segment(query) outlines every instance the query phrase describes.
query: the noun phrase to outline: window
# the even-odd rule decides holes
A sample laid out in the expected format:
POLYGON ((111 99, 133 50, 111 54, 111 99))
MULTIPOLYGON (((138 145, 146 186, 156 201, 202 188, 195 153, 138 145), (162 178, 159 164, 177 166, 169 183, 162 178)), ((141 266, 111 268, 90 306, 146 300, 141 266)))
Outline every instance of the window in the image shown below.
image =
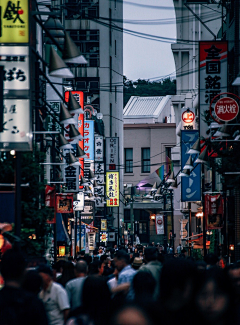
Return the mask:
POLYGON ((142 154, 141 152, 142 162, 142 173, 150 173, 150 148, 142 148, 142 154))
POLYGON ((131 148, 125 148, 125 173, 133 173, 133 149, 131 148))

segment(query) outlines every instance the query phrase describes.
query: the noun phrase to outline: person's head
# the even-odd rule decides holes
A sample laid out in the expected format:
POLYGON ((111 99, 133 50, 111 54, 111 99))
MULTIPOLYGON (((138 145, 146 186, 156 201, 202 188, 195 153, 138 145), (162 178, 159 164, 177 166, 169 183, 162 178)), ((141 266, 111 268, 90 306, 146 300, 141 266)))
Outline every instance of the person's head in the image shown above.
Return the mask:
POLYGON ((206 255, 205 259, 206 265, 207 263, 207 268, 211 267, 216 266, 219 260, 217 255, 212 253, 210 253, 206 255))
POLYGON ((98 262, 98 275, 101 275, 102 276, 104 272, 104 270, 105 262, 100 260, 98 262))
POLYGON ((229 276, 233 286, 238 299, 240 298, 240 265, 239 263, 236 263, 229 265, 227 269, 228 273, 229 276))
POLYGON ((88 269, 88 267, 86 261, 82 260, 81 260, 77 262, 75 266, 75 274, 77 277, 81 277, 86 276, 88 269))
POLYGON ((139 257, 141 257, 142 259, 143 255, 143 251, 139 251, 139 257))
POLYGON ((53 273, 51 267, 47 265, 43 264, 44 265, 39 265, 38 269, 37 270, 42 279, 42 285, 44 290, 46 290, 49 286, 53 280, 53 273))
POLYGON ((138 249, 136 247, 134 250, 134 253, 138 254, 136 253, 138 253, 138 249))
POLYGON ((98 269, 99 265, 100 260, 99 262, 99 260, 95 260, 89 264, 88 269, 88 275, 97 275, 99 271, 98 269))
POLYGON ((135 257, 132 263, 132 268, 136 270, 137 270, 141 267, 143 263, 141 258, 139 257, 135 257))
POLYGON ((157 248, 155 247, 147 247, 144 252, 144 257, 146 261, 147 262, 148 262, 152 261, 157 260, 158 254, 157 248))
POLYGON ((150 272, 140 271, 138 272, 137 272, 133 279, 133 287, 135 295, 135 300, 141 302, 145 300, 152 300, 152 299, 156 285, 156 280, 155 280, 150 272))
POLYGON ((39 273, 35 270, 28 270, 25 275, 24 278, 22 285, 22 287, 23 289, 36 295, 40 292, 42 285, 42 278, 39 273))
POLYGON ((98 255, 98 250, 96 249, 93 250, 93 254, 94 256, 98 255))
POLYGON ((83 257, 85 256, 85 251, 83 250, 80 251, 80 256, 83 257))
POLYGON ((128 254, 123 250, 118 250, 115 254, 114 261, 115 265, 119 272, 130 263, 130 258, 128 254))
POLYGON ((6 284, 10 282, 15 282, 15 283, 20 285, 23 279, 24 274, 26 267, 26 262, 23 256, 20 252, 16 251, 13 249, 9 249, 3 254, 1 262, 1 271, 2 277, 3 277, 6 284))
POLYGON ((106 264, 108 260, 108 256, 105 254, 104 254, 100 256, 100 261, 101 261, 106 264))
POLYGON ((117 312, 113 314, 113 316, 110 321, 110 325, 151 325, 152 323, 149 316, 147 314, 144 310, 137 305, 131 304, 126 304, 128 305, 121 306, 117 312))
POLYGON ((230 310, 233 305, 233 299, 234 295, 232 291, 231 283, 226 271, 215 267, 202 272, 198 277, 195 299, 196 309, 199 317, 207 324, 216 324, 220 321, 227 320, 230 315, 230 310))

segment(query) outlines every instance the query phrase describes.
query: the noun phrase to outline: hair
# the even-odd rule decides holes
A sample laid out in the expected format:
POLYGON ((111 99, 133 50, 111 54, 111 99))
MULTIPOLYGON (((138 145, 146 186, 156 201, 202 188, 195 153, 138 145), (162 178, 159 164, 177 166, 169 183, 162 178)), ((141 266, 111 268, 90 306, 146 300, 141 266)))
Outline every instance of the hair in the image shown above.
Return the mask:
POLYGON ((149 247, 145 248, 144 255, 145 255, 145 259, 149 262, 152 261, 157 260, 158 254, 157 248, 152 246, 153 247, 149 247))
POLYGON ((127 253, 123 250, 118 250, 117 252, 116 250, 115 257, 120 260, 124 260, 126 263, 127 264, 131 263, 130 262, 130 257, 128 253, 127 253))
POLYGON ((143 301, 143 300, 152 298, 156 285, 156 281, 151 273, 146 271, 141 271, 137 272, 133 279, 133 287, 135 294, 135 300, 138 301, 143 301))
POLYGON ((66 283, 71 280, 75 278, 74 269, 74 264, 71 262, 66 262, 63 267, 63 270, 61 278, 58 280, 58 284, 59 283, 63 286, 65 287, 66 283))
POLYGON ((75 266, 75 269, 77 273, 82 273, 87 274, 88 267, 86 261, 82 260, 81 260, 77 262, 75 266))
POLYGON ((88 275, 93 275, 98 274, 98 266, 100 261, 99 260, 95 260, 89 264, 88 271, 88 275))
POLYGON ((22 286, 23 289, 36 295, 40 292, 42 284, 42 279, 38 272, 35 270, 30 270, 25 274, 22 286))
POLYGON ((100 260, 101 262, 105 262, 105 260, 109 257, 105 254, 104 254, 100 256, 100 260))
POLYGON ((16 281, 20 281, 23 277, 26 266, 26 262, 23 256, 20 252, 16 251, 13 249, 9 249, 3 254, 1 262, 1 273, 5 281, 12 281, 12 280, 16 281))

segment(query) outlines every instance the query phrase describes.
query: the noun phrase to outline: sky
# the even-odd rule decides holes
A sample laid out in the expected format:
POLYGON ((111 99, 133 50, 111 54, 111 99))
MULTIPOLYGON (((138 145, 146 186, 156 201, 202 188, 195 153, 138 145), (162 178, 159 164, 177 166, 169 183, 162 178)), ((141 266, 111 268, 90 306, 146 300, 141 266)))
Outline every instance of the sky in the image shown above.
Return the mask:
MULTIPOLYGON (((146 79, 154 78, 158 79, 175 71, 175 66, 170 43, 165 43, 158 41, 144 39, 124 33, 123 36, 123 73, 129 80, 146 79)), ((141 24, 131 24, 124 22, 124 28, 127 29, 143 33, 160 36, 173 38, 175 39, 176 35, 175 14, 173 4, 173 0, 125 0, 124 2, 123 16, 124 20, 137 21, 141 20, 141 24), (170 17, 173 22, 172 24, 157 24, 151 25, 143 24, 144 20, 150 21, 162 19, 166 19, 170 17), (139 6, 140 5, 146 5, 149 7, 139 6), (150 6, 156 6, 155 8, 151 8, 150 6), (161 8, 163 7, 168 7, 165 9, 161 8), (170 6, 173 9, 169 9, 170 6), (129 4, 131 3, 136 5, 129 4)))

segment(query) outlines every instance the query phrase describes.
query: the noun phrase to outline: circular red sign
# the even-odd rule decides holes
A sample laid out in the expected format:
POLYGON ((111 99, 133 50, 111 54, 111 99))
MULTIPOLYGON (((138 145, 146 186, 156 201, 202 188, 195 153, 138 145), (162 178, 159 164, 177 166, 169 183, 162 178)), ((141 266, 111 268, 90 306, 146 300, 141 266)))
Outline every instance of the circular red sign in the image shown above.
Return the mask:
POLYGON ((158 225, 162 225, 162 220, 160 219, 157 220, 158 225))
POLYGON ((193 122, 195 118, 195 114, 191 111, 189 110, 187 110, 182 113, 182 118, 183 122, 187 123, 191 123, 193 122))
POLYGON ((239 111, 239 107, 237 102, 233 99, 229 97, 225 97, 220 99, 216 102, 214 110, 217 117, 218 118, 223 121, 230 121, 234 119, 238 115, 239 111))

